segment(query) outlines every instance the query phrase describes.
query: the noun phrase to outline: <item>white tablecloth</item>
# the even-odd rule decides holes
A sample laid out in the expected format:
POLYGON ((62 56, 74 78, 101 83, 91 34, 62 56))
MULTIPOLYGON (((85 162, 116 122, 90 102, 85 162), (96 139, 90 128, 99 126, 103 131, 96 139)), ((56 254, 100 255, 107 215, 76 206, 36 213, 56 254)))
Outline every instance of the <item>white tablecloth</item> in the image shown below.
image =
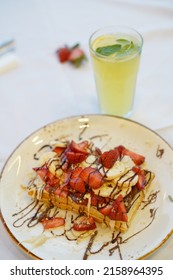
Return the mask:
MULTIPOLYGON (((76 0, 29 0, 5 0, 0 0, 0 42, 4 38, 14 38, 16 45, 16 50, 14 54, 20 59, 19 67, 0 76, 0 169, 13 150, 27 135, 46 124, 63 117, 82 114, 99 113, 95 86, 89 57, 88 44, 89 37, 93 31, 103 26, 112 25, 127 25, 136 29, 143 35, 144 43, 137 86, 134 110, 132 119, 142 123, 152 129, 157 130, 173 146, 173 78, 172 74, 173 62, 173 0, 88 0, 84 1, 76 0), (68 64, 60 64, 55 55, 55 49, 66 44, 72 45, 79 41, 88 58, 87 62, 77 70, 68 64)), ((13 244, 0 222, 0 259, 26 259, 29 257, 24 254, 13 244)), ((172 237, 149 259, 173 259, 173 239, 172 237)))

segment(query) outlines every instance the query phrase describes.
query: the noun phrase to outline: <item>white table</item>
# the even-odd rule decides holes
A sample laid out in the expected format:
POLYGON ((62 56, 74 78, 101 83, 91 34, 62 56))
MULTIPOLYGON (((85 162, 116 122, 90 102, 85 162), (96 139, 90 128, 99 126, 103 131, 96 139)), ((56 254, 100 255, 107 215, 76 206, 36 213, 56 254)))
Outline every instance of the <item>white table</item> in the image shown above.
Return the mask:
MULTIPOLYGON (((88 45, 88 39, 91 33, 100 27, 108 25, 127 25, 137 29, 144 36, 144 43, 136 94, 134 112, 132 116, 133 120, 140 122, 154 130, 157 130, 173 147, 173 80, 172 76, 173 56, 173 0, 167 0, 110 0, 89 0, 85 1, 75 0, 51 0, 15 0, 0 0, 0 39, 6 37, 15 39, 16 45, 15 55, 19 58, 20 64, 16 69, 8 72, 0 77, 0 169, 12 151, 26 136, 44 125, 60 118, 75 115, 95 113, 99 113, 96 93, 92 70, 89 58, 88 45), (73 45, 79 41, 89 60, 81 67, 75 70, 70 64, 60 64, 55 55, 55 50, 65 44, 73 45)), ((0 259, 28 259, 28 257, 13 244, 0 222, 0 259)), ((173 237, 172 237, 149 259, 173 259, 173 237)))

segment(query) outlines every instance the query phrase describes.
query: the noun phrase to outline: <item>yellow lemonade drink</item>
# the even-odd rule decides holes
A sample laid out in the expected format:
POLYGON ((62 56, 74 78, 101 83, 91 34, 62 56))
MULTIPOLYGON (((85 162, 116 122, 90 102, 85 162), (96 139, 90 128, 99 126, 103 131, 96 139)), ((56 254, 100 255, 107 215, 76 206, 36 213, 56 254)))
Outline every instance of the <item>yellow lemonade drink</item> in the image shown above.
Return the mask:
POLYGON ((111 27, 111 31, 107 30, 106 28, 98 31, 93 34, 90 39, 90 51, 93 65, 94 73, 101 111, 105 113, 113 114, 121 116, 129 116, 132 112, 136 83, 142 45, 143 41, 141 35, 132 29, 119 28, 120 30, 111 27))

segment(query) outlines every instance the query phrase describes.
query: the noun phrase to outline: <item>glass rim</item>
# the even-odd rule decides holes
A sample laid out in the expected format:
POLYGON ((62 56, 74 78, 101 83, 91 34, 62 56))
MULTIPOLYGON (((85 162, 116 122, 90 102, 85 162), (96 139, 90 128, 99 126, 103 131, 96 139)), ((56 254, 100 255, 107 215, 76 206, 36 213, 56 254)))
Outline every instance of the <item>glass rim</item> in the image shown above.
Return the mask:
MULTIPOLYGON (((139 42, 139 49, 135 54, 135 55, 141 51, 142 49, 144 40, 142 35, 137 30, 133 28, 128 26, 118 25, 107 25, 109 26, 104 26, 99 28, 92 33, 89 38, 89 47, 90 51, 94 53, 97 57, 104 58, 104 59, 107 58, 108 60, 108 57, 104 55, 97 53, 92 47, 92 40, 94 36, 95 35, 103 30, 105 30, 105 31, 110 29, 111 32, 111 28, 113 32, 113 29, 118 32, 120 30, 121 32, 121 28, 123 31, 123 29, 129 31, 129 33, 127 31, 126 33, 127 35, 130 34, 130 32, 130 31, 134 33, 139 42)), ((106 33, 108 34, 108 32, 106 33)), ((99 38, 99 35, 98 36, 99 38)))

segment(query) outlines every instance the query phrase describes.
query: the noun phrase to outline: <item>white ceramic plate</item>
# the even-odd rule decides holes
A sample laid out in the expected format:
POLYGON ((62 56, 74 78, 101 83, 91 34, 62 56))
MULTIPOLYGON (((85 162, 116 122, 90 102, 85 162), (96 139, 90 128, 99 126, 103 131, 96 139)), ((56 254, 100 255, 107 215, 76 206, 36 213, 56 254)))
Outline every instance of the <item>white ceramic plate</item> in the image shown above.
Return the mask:
POLYGON ((148 169, 154 172, 156 176, 152 185, 152 196, 148 197, 139 210, 134 219, 128 232, 117 237, 111 242, 108 236, 104 234, 104 230, 101 238, 92 243, 89 259, 139 259, 147 257, 162 245, 173 232, 173 202, 169 199, 169 195, 173 197, 173 150, 159 135, 142 125, 133 121, 117 117, 105 115, 88 115, 69 118, 52 123, 45 126, 31 135, 19 145, 9 158, 4 167, 1 175, 0 190, 0 196, 1 218, 7 231, 19 247, 34 258, 39 259, 83 259, 90 237, 77 244, 76 241, 69 241, 64 236, 60 237, 55 237, 43 231, 42 226, 38 224, 34 227, 28 228, 26 224, 21 225, 21 221, 14 223, 20 215, 14 216, 13 214, 18 212, 25 207, 30 202, 26 192, 21 188, 21 184, 25 182, 28 175, 34 166, 38 164, 33 155, 43 146, 48 144, 53 140, 63 137, 77 141, 91 138, 97 146, 102 147, 106 144, 110 148, 121 144, 138 153, 145 155, 148 169), (102 247, 104 242, 108 242, 107 246, 102 247), (153 198, 147 206, 147 203, 151 197, 153 198))

